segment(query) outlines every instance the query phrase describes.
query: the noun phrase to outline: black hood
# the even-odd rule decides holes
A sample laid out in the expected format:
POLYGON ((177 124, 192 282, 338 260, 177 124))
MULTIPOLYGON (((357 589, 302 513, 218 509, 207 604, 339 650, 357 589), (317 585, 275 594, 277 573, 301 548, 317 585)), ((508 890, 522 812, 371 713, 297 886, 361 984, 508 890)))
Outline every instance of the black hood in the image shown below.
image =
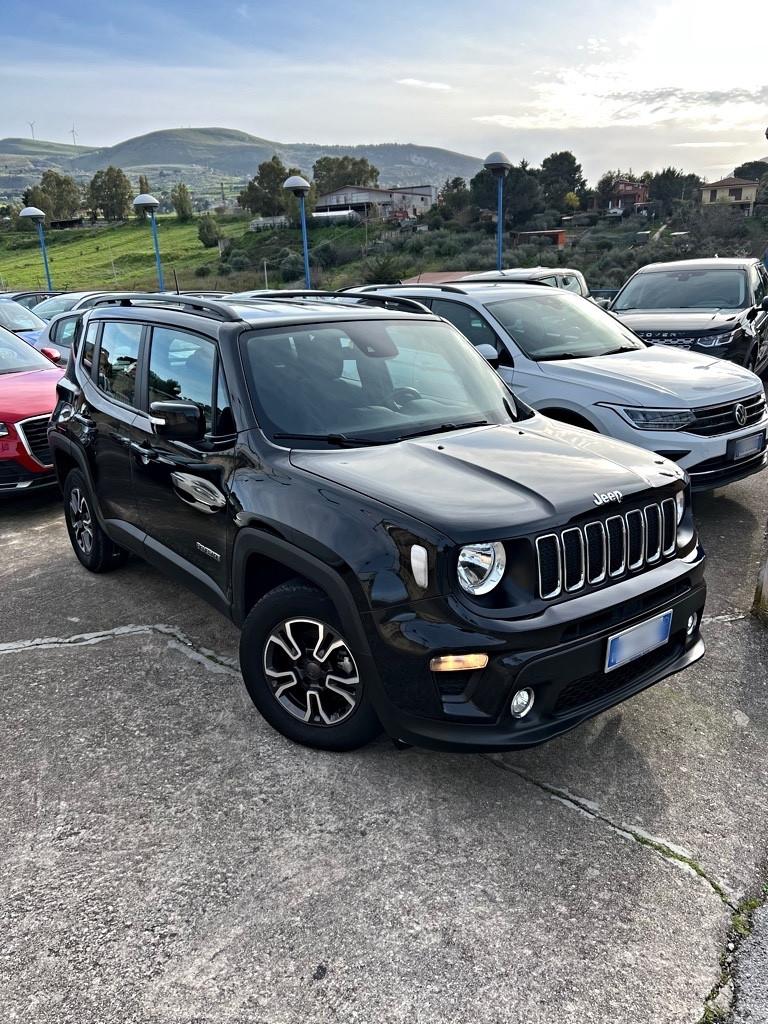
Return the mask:
POLYGON ((383 446, 340 451, 292 451, 291 462, 296 467, 356 491, 431 525, 456 542, 482 540, 534 528, 537 532, 595 508, 595 492, 621 491, 624 498, 683 478, 683 472, 672 463, 640 448, 537 416, 518 425, 482 427, 383 446))
POLYGON ((622 322, 635 331, 641 334, 647 332, 682 331, 703 333, 720 333, 737 328, 747 310, 717 310, 663 309, 661 310, 615 312, 622 322))

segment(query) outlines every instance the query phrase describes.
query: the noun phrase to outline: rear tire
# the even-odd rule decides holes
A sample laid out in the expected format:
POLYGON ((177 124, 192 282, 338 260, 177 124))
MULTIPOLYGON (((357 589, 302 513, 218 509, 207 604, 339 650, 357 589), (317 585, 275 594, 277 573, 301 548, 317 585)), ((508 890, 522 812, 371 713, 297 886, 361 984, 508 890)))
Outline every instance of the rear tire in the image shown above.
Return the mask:
POLYGON ((276 587, 255 604, 244 622, 240 643, 240 666, 247 690, 255 706, 271 726, 290 740, 314 748, 333 751, 348 751, 364 746, 382 731, 371 700, 369 684, 361 673, 362 660, 351 641, 345 636, 333 603, 322 591, 296 579, 276 587))
POLYGON ((72 469, 64 481, 64 510, 67 529, 74 552, 83 566, 90 571, 96 573, 103 573, 111 571, 122 565, 129 554, 113 542, 100 527, 95 514, 95 503, 91 490, 83 473, 78 469, 72 469))

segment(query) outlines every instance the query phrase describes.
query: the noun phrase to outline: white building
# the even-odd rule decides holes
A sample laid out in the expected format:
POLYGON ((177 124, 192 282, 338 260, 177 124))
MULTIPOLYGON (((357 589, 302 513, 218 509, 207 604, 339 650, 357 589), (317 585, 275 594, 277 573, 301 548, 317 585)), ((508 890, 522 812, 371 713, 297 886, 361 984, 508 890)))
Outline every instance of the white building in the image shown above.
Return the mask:
POLYGON ((437 187, 432 185, 407 186, 384 188, 349 185, 318 196, 315 212, 330 212, 339 207, 349 208, 363 214, 374 207, 383 218, 407 219, 418 216, 430 210, 437 200, 437 187))

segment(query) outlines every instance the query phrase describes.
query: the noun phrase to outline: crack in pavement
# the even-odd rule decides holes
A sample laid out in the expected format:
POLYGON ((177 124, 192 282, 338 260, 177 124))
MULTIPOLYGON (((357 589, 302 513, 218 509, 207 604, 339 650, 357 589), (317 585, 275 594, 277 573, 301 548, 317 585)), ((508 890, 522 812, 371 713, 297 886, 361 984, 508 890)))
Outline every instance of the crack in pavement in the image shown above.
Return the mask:
POLYGON ((719 899, 733 911, 737 909, 738 903, 735 897, 727 892, 724 886, 705 871, 691 853, 664 840, 653 836, 638 827, 615 822, 601 811, 596 803, 575 795, 560 787, 539 780, 520 769, 498 760, 493 755, 483 754, 481 756, 499 769, 515 775, 546 793, 553 799, 582 815, 605 825, 623 838, 646 848, 652 851, 688 874, 696 876, 706 883, 719 899))
POLYGON ((67 637, 45 637, 0 643, 0 655, 19 653, 32 650, 43 650, 74 646, 89 646, 120 637, 153 634, 169 639, 168 646, 179 651, 192 660, 202 665, 215 674, 225 674, 240 678, 240 673, 237 660, 220 655, 208 648, 196 646, 184 632, 170 625, 164 624, 129 624, 110 629, 78 634, 67 637))

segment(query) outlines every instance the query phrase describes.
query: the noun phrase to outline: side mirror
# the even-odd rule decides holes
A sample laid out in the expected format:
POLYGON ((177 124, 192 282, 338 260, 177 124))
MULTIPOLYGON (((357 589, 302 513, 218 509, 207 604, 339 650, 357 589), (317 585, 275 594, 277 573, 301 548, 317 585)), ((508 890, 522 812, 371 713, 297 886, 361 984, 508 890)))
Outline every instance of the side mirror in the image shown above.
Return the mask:
POLYGON ((162 401, 150 403, 150 418, 154 432, 157 436, 172 440, 194 443, 202 439, 206 428, 205 419, 201 409, 196 403, 185 401, 162 401))
POLYGON ((762 299, 759 307, 761 311, 768 312, 768 295, 762 299))
POLYGON ((601 308, 606 310, 610 304, 610 299, 603 297, 600 297, 591 299, 601 308))
POLYGON ((61 352, 57 348, 45 346, 41 348, 40 351, 44 356, 54 363, 57 364, 61 362, 62 358, 61 352))
POLYGON ((499 361, 499 357, 495 347, 488 343, 483 343, 476 346, 477 352, 493 366, 498 366, 499 361))

